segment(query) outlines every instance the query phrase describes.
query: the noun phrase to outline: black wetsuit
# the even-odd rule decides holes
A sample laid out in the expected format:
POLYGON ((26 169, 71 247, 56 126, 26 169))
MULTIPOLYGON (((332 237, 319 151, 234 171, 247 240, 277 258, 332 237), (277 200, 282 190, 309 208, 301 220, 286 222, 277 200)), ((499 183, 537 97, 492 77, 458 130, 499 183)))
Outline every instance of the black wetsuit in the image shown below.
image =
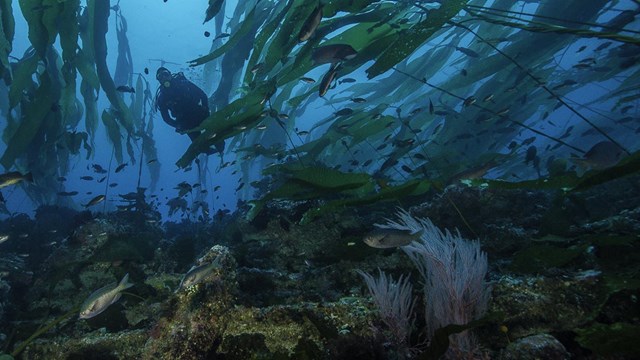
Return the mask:
MULTIPOLYGON (((209 116, 208 99, 203 90, 185 78, 181 72, 173 75, 170 82, 170 86, 166 87, 161 84, 156 101, 156 105, 161 114, 164 121, 169 125, 175 128, 179 132, 187 131, 200 125, 204 119, 209 116)), ((224 140, 214 144, 218 152, 222 153, 224 149, 224 140)), ((193 142, 199 136, 199 132, 191 132, 187 134, 193 142)))

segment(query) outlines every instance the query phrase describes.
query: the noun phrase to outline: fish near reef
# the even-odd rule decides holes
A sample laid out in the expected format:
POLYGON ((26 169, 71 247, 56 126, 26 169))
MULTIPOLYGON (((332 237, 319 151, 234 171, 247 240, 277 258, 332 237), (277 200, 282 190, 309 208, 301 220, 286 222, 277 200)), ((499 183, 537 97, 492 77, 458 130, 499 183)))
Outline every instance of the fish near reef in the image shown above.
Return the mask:
POLYGON ((18 172, 9 172, 0 175, 0 189, 8 186, 13 185, 25 180, 29 182, 34 181, 30 172, 25 174, 18 172))
POLYGON ((193 266, 184 276, 175 292, 176 293, 183 289, 188 288, 197 284, 201 282, 210 276, 214 271, 220 267, 220 262, 219 256, 210 263, 208 264, 203 264, 199 266, 193 266))
POLYGON ((79 319, 87 319, 95 317, 107 309, 111 305, 118 301, 121 296, 122 291, 133 286, 133 284, 128 282, 128 272, 118 284, 114 283, 110 284, 95 291, 87 298, 81 307, 80 312, 79 319))
POLYGON ((571 158, 570 160, 582 167, 600 170, 608 168, 617 164, 621 159, 624 154, 622 149, 614 143, 609 141, 601 141, 590 148, 583 156, 583 158, 571 158))
POLYGON ((407 245, 416 240, 420 239, 423 232, 422 230, 416 233, 410 233, 409 231, 394 229, 377 229, 365 235, 363 239, 364 243, 371 247, 384 249, 398 247, 407 245))

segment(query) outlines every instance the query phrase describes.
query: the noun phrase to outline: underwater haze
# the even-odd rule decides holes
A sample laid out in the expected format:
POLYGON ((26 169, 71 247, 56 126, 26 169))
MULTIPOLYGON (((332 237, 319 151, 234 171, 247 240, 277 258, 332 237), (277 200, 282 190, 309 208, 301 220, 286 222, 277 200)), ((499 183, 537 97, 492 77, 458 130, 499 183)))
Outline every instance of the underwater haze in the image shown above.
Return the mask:
POLYGON ((631 359, 639 357, 640 235, 640 4, 639 0, 383 0, 21 0, 0 2, 0 358, 49 359, 246 359, 250 358, 307 359, 631 359))

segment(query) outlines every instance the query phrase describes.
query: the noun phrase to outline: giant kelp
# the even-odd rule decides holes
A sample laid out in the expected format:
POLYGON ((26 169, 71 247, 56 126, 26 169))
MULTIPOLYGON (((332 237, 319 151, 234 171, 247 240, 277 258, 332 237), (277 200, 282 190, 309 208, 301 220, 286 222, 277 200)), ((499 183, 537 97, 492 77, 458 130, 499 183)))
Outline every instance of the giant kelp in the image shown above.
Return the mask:
MULTIPOLYGON (((227 136, 242 136, 241 144, 262 143, 272 145, 277 133, 284 134, 292 157, 305 167, 320 163, 333 168, 372 172, 399 182, 425 176, 443 181, 458 180, 467 169, 481 168, 504 181, 512 182, 511 174, 520 174, 519 178, 545 177, 544 161, 550 164, 556 158, 582 156, 588 149, 581 137, 605 137, 629 153, 629 137, 624 135, 624 127, 612 128, 609 120, 617 114, 606 115, 594 106, 614 100, 612 112, 635 100, 637 74, 630 62, 638 55, 624 43, 636 43, 635 33, 625 28, 634 18, 626 15, 603 24, 612 4, 605 0, 586 3, 576 1, 528 4, 510 1, 451 1, 431 9, 419 4, 398 3, 391 7, 387 3, 330 1, 325 7, 324 17, 313 38, 299 45, 289 34, 296 34, 313 8, 313 4, 295 1, 281 2, 259 26, 253 51, 246 65, 243 83, 236 83, 248 95, 263 79, 277 79, 277 92, 265 104, 267 115, 262 122, 270 131, 245 130, 227 136), (343 61, 334 90, 330 90, 326 100, 335 110, 346 106, 353 110, 344 115, 330 114, 314 121, 310 134, 293 141, 297 121, 312 115, 317 104, 316 86, 299 83, 298 78, 316 70, 310 54, 318 45, 347 43, 359 52, 354 59, 343 61), (609 81, 624 76, 616 91, 605 92, 590 104, 580 104, 571 99, 572 92, 582 91, 596 82, 609 81), (540 150, 535 167, 528 169, 522 160, 531 142, 540 150), (372 80, 341 84, 340 78, 364 71, 372 80), (578 118, 575 126, 555 118, 566 115, 578 118), (581 38, 597 39, 594 45, 578 47, 581 38), (278 113, 290 114, 288 121, 278 120, 278 113), (350 99, 365 98, 365 104, 353 104, 350 99)), ((594 175, 580 180, 567 174, 560 178, 520 182, 520 186, 582 189, 594 175)), ((632 160, 617 177, 636 172, 632 160)), ((610 172, 603 172, 596 182, 606 181, 610 172)), ((250 167, 243 162, 243 170, 248 173, 250 167)), ((219 49, 214 56, 224 56, 219 49)))
MULTIPOLYGON (((477 183, 522 186, 581 189, 592 182, 601 183, 610 177, 604 174, 579 180, 577 176, 560 171, 558 179, 539 180, 550 177, 553 160, 580 157, 588 150, 588 144, 606 138, 628 154, 638 150, 629 135, 635 120, 627 114, 637 101, 638 32, 631 25, 638 10, 631 4, 608 0, 549 2, 463 0, 429 3, 334 0, 323 2, 321 22, 311 37, 300 43, 295 36, 318 3, 300 0, 280 1, 249 1, 232 4, 213 0, 203 12, 206 20, 214 19, 217 36, 225 24, 231 33, 213 37, 211 53, 192 60, 192 66, 205 66, 205 80, 218 82, 210 101, 215 111, 197 130, 204 132, 176 163, 183 169, 214 143, 231 138, 228 149, 287 149, 269 152, 270 159, 256 151, 239 162, 245 183, 251 182, 254 173, 272 161, 294 161, 305 167, 321 166, 347 172, 369 173, 399 185, 424 178, 443 183, 460 180, 472 170, 493 180, 477 183), (336 60, 340 66, 331 67, 337 78, 322 98, 308 77, 319 79, 328 66, 312 62, 312 54, 319 46, 345 44, 358 51, 354 58, 336 60), (605 85, 609 91, 592 91, 596 97, 579 103, 573 95, 605 85), (532 145, 537 148, 533 167, 522 161, 532 145), (224 13, 234 15, 225 21, 224 13)), ((101 118, 120 163, 126 150, 133 163, 133 143, 143 138, 145 157, 153 153, 150 111, 140 109, 150 99, 139 95, 141 87, 128 103, 114 86, 134 83, 131 74, 133 60, 126 37, 127 23, 118 6, 106 0, 90 0, 80 13, 77 2, 55 3, 21 0, 21 9, 43 9, 26 14, 33 50, 14 63, 7 58, 13 36, 12 20, 3 7, 0 62, 6 79, 14 80, 9 92, 8 124, 3 138, 10 143, 1 161, 6 168, 14 165, 25 149, 41 147, 34 140, 46 114, 18 110, 18 104, 43 106, 54 102, 67 132, 58 131, 57 136, 72 145, 65 157, 76 153, 78 139, 90 153, 96 128, 101 118), (106 36, 111 10, 115 14, 119 59, 113 79, 106 65, 106 36), (112 105, 100 114, 94 102, 100 91, 104 92, 112 105), (84 116, 87 135, 72 135, 78 120, 84 116), (79 72, 84 109, 76 97, 75 78, 79 72), (48 50, 58 35, 62 49, 61 57, 48 50), (46 58, 59 57, 64 66, 55 68, 46 58), (55 26, 55 19, 64 19, 65 27, 55 26), (24 92, 39 95, 23 99, 24 92)), ((638 171, 632 160, 614 175, 621 176, 638 171)), ((64 164, 58 170, 45 172, 64 174, 64 164)))
MULTIPOLYGON (((110 11, 117 11, 118 21, 119 62, 116 71, 116 81, 131 83, 132 61, 126 37, 126 21, 117 7, 111 7, 108 0, 90 0, 81 9, 79 0, 60 2, 36 0, 21 0, 18 5, 29 27, 28 37, 31 47, 21 58, 7 58, 14 35, 11 2, 2 2, 1 70, 5 84, 9 86, 7 107, 2 109, 8 120, 3 135, 7 148, 0 158, 0 162, 7 170, 15 166, 22 171, 31 171, 37 181, 26 190, 36 203, 53 203, 61 185, 54 180, 69 171, 69 159, 79 154, 82 145, 88 158, 92 156, 94 138, 99 118, 96 102, 100 89, 106 93, 112 108, 102 112, 102 120, 113 143, 117 161, 123 162, 123 150, 126 146, 131 162, 135 161, 132 143, 142 136, 145 155, 156 159, 151 132, 143 118, 150 113, 151 96, 146 83, 146 90, 139 85, 140 96, 132 98, 130 106, 125 101, 122 94, 118 93, 106 64, 107 49, 105 39, 110 11), (79 100, 76 85, 78 73, 81 77, 80 91, 83 101, 79 100), (77 128, 84 117, 86 133, 77 128)), ((152 170, 152 182, 158 178, 157 163, 152 170)))

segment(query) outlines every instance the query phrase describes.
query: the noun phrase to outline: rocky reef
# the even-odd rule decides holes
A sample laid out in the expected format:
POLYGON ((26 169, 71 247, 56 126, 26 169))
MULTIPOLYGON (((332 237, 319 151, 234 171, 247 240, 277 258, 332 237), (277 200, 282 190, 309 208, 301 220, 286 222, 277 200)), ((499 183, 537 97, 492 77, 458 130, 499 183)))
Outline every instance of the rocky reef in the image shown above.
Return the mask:
MULTIPOLYGON (((69 212, 63 222, 53 219, 60 209, 40 209, 36 219, 20 216, 0 222, 0 230, 12 237, 0 246, 4 256, 0 262, 0 343, 7 356, 29 359, 367 359, 434 358, 433 345, 425 342, 420 275, 400 249, 374 249, 363 243, 361 236, 393 214, 393 205, 377 204, 328 213, 311 222, 300 222, 303 212, 314 204, 303 202, 272 202, 252 221, 245 220, 243 209, 212 222, 162 224, 146 216, 117 213, 98 216, 69 212), (355 269, 372 272, 379 268, 393 275, 410 274, 417 300, 408 356, 394 351, 388 332, 355 269), (127 275, 134 286, 123 292, 120 299, 99 315, 85 320, 78 319, 79 305, 94 291, 127 275), (191 268, 217 264, 192 286, 178 286, 191 268)), ((416 217, 428 217, 441 228, 459 229, 466 238, 478 238, 489 257, 489 279, 493 290, 487 316, 472 327, 480 347, 466 356, 473 358, 630 359, 640 356, 636 340, 640 330, 639 292, 640 246, 638 240, 640 197, 624 193, 624 184, 613 182, 579 194, 532 190, 489 189, 452 186, 438 196, 423 197, 401 204, 416 217)))

